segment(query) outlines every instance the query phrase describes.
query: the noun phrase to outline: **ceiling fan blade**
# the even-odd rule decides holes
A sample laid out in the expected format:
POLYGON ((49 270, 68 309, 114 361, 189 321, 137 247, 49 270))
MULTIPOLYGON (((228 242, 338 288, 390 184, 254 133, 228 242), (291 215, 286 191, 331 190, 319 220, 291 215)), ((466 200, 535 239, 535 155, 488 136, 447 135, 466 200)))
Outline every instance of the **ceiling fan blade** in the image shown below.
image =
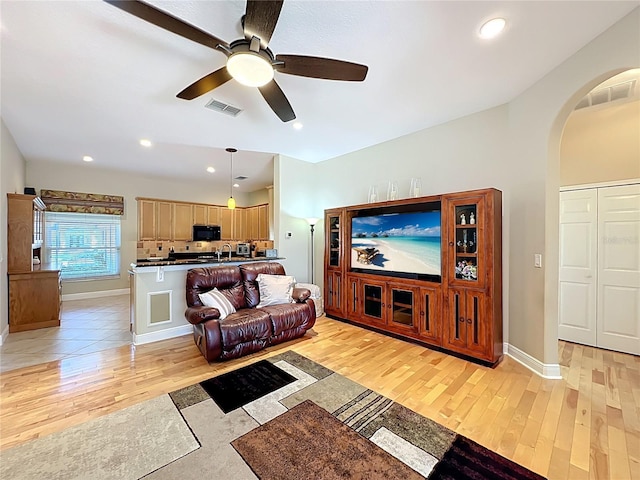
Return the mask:
POLYGON ((255 36, 260 38, 261 49, 267 48, 278 20, 283 3, 283 0, 274 1, 268 0, 248 0, 244 20, 244 33, 245 39, 249 41, 255 36))
POLYGON ((275 65, 274 67, 277 71, 282 73, 300 76, 323 79, 349 81, 363 81, 366 77, 368 70, 367 66, 339 60, 317 57, 297 55, 276 55, 276 62, 284 62, 284 65, 275 65))
POLYGON ((211 48, 216 49, 217 45, 221 45, 228 48, 230 46, 226 42, 206 32, 144 2, 136 0, 103 0, 106 2, 122 10, 157 26, 198 43, 211 48))
POLYGON ((187 87, 176 95, 179 98, 187 100, 192 100, 220 86, 228 81, 232 78, 226 67, 223 67, 203 77, 187 87))
POLYGON ((295 119, 296 116, 288 100, 281 89, 274 80, 259 88, 260 92, 265 100, 276 114, 284 123, 295 119))

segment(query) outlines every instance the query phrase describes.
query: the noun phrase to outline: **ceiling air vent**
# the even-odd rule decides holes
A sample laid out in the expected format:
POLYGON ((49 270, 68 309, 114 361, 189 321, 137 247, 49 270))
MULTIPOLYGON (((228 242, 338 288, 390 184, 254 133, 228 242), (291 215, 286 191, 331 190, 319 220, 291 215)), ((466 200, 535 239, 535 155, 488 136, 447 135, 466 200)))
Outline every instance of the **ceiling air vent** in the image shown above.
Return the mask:
POLYGON ((629 98, 633 96, 636 85, 636 79, 631 80, 595 90, 592 91, 588 94, 576 105, 575 110, 600 105, 618 100, 629 98))
POLYGON ((206 108, 235 117, 243 111, 239 108, 235 107, 213 99, 212 99, 205 105, 205 109, 206 108))
POLYGON ((240 175, 234 178, 237 180, 245 180, 249 177, 242 175, 240 175))

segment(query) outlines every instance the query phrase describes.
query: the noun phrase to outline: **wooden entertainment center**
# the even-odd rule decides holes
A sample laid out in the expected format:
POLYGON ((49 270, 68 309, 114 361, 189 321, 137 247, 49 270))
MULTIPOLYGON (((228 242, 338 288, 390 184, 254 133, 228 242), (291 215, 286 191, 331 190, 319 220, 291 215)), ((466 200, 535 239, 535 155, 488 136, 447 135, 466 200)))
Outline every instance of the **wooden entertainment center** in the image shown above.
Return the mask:
MULTIPOLYGON (((502 192, 495 189, 477 190, 359 205, 325 210, 325 245, 324 286, 325 308, 327 315, 459 354, 489 365, 496 365, 503 355, 502 324, 502 192), (426 210, 440 209, 440 278, 429 278, 425 275, 401 274, 383 269, 359 268, 370 264, 383 265, 388 259, 375 248, 359 248, 352 252, 352 219, 359 217, 387 212, 419 211, 423 205, 426 210)), ((379 236, 374 233, 369 241, 373 245, 385 245, 386 234, 379 236)))

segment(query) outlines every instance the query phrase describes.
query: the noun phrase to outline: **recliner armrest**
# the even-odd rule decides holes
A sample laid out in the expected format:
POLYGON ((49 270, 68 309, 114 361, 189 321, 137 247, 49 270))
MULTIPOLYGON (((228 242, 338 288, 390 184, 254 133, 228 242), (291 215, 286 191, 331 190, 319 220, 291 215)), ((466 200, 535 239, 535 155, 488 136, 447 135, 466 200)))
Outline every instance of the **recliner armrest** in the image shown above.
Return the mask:
POLYGON ((306 288, 302 288, 294 287, 292 295, 292 298, 298 303, 303 303, 308 299, 310 298, 311 294, 310 290, 306 288))
POLYGON ((185 312, 185 317, 190 324, 196 325, 208 320, 214 319, 218 319, 220 317, 220 313, 218 309, 213 307, 199 306, 194 307, 188 307, 185 312))

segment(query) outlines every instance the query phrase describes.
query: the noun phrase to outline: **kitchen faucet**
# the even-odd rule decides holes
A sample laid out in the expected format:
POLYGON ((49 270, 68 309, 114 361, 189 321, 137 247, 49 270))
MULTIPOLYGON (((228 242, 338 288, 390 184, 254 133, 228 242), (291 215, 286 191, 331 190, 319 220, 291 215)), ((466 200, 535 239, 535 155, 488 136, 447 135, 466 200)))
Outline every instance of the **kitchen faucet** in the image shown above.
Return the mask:
POLYGON ((229 248, 229 259, 231 259, 232 255, 232 246, 228 243, 223 245, 222 245, 221 249, 221 253, 224 253, 224 248, 227 247, 229 248))

